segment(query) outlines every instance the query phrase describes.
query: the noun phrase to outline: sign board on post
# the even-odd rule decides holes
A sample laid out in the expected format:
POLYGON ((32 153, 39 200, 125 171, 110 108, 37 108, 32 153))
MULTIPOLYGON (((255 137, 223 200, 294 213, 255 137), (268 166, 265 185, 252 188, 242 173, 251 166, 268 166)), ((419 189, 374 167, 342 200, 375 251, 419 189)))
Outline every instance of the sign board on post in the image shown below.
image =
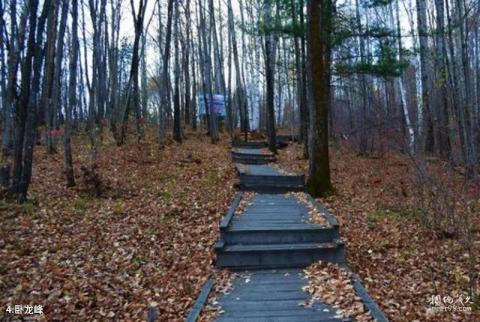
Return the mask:
MULTIPOLYGON (((213 97, 213 109, 215 113, 219 116, 225 117, 226 116, 226 112, 225 103, 226 99, 225 95, 218 94, 214 94, 213 97)), ((204 116, 206 115, 205 104, 205 98, 206 98, 207 103, 210 107, 210 98, 208 95, 204 97, 204 95, 198 95, 199 116, 204 116)))

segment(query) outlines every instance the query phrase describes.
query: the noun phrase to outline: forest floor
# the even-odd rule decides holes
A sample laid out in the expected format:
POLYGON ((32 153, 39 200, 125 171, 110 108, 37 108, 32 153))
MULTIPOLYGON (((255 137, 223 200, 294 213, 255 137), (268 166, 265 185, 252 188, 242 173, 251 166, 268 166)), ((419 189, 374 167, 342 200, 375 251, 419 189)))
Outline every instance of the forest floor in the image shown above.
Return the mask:
MULTIPOLYGON (((211 145, 206 135, 190 133, 182 145, 171 143, 160 151, 152 135, 142 144, 130 142, 122 147, 115 146, 112 138, 106 137, 100 147, 97 159, 98 169, 87 174, 79 169, 83 166, 91 170, 87 139, 74 140, 74 159, 77 187, 65 188, 63 151, 48 156, 43 145, 36 148, 30 202, 20 205, 0 200, 0 320, 13 320, 19 317, 5 312, 7 305, 43 305, 46 320, 145 320, 148 307, 155 306, 160 311, 159 321, 184 321, 203 284, 213 270, 214 244, 218 237, 218 226, 234 197, 236 177, 226 136, 218 145, 211 145), (94 185, 100 183, 101 197, 94 196, 94 185)), ((468 288, 468 259, 463 246, 455 239, 439 239, 404 206, 412 196, 408 186, 406 162, 401 155, 390 154, 377 158, 361 157, 340 147, 332 150, 332 174, 337 194, 322 201, 339 221, 342 235, 346 242, 348 262, 353 271, 360 275, 369 291, 392 321, 465 321, 478 319, 479 310, 472 315, 448 312, 432 314, 429 301, 435 295, 457 297, 468 288)), ((301 149, 297 144, 280 151, 280 162, 290 169, 306 171, 306 162, 299 157, 301 149)), ((478 232, 474 237, 477 246, 480 239, 478 232)))
POLYGON ((118 148, 110 137, 105 139, 98 152, 98 172, 102 185, 100 198, 93 196, 92 175, 85 179, 79 167, 90 164, 88 142, 74 141, 74 163, 77 179, 77 187, 65 188, 63 151, 48 156, 43 146, 36 147, 30 201, 22 206, 0 200, 0 321, 13 320, 19 316, 4 312, 8 305, 43 305, 45 320, 73 321, 114 320, 145 321, 148 306, 156 306, 160 312, 158 321, 182 321, 192 306, 203 284, 211 272, 214 255, 213 246, 218 237, 218 226, 234 197, 234 169, 226 139, 216 146, 211 144, 208 137, 191 133, 182 145, 172 143, 160 150, 152 137, 142 144, 130 143, 118 148))
MULTIPOLYGON (((336 191, 334 195, 320 200, 339 221, 341 234, 346 243, 347 261, 352 270, 360 276, 364 284, 389 319, 395 321, 480 321, 480 263, 478 255, 480 248, 480 210, 476 212, 471 224, 473 233, 472 254, 467 253, 464 244, 455 238, 439 238, 428 228, 410 206, 414 203, 416 196, 414 169, 409 159, 398 153, 386 153, 381 156, 360 156, 346 148, 336 147, 331 150, 332 180, 336 191), (456 301, 463 298, 465 303, 472 284, 476 288, 473 292, 478 296, 467 301, 474 307, 472 315, 461 312, 435 312, 431 304, 432 296, 449 297, 456 301), (473 269, 475 276, 472 283, 469 273, 470 256, 477 260, 473 269)), ((297 171, 306 172, 308 167, 307 162, 301 158, 303 148, 298 145, 290 145, 287 149, 280 152, 279 163, 297 171)), ((463 179, 459 178, 458 182, 450 182, 453 187, 451 194, 461 193, 460 185, 463 179)), ((461 216, 463 209, 457 209, 461 216)), ((480 199, 473 201, 479 203, 480 199)))

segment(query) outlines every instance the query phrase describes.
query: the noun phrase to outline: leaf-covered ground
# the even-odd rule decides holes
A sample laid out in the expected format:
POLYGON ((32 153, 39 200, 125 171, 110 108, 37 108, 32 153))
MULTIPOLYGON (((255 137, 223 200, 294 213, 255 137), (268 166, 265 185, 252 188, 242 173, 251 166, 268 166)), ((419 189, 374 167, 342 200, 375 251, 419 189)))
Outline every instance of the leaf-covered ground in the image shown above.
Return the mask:
POLYGON ((90 164, 89 150, 85 142, 75 142, 74 151, 77 187, 65 188, 63 154, 46 155, 44 146, 36 149, 30 202, 22 205, 0 201, 0 320, 9 320, 19 317, 5 312, 6 305, 44 305, 44 320, 72 321, 115 320, 144 321, 149 305, 159 309, 159 321, 182 321, 193 304, 203 284, 211 272, 214 254, 213 246, 218 236, 218 225, 233 199, 235 174, 226 139, 214 147, 205 136, 191 134, 183 145, 171 144, 161 151, 152 139, 142 144, 132 143, 117 148, 110 138, 106 138, 98 153, 98 167, 103 186, 102 196, 98 198, 92 196, 88 186, 82 182, 81 166, 90 164))
MULTIPOLYGON (((0 320, 11 320, 19 317, 5 313, 6 305, 44 305, 44 320, 80 321, 91 320, 145 320, 148 306, 156 306, 159 311, 159 321, 182 321, 190 309, 203 284, 211 273, 214 255, 213 246, 218 236, 218 225, 234 197, 233 185, 236 179, 226 139, 216 146, 210 144, 208 138, 191 134, 182 145, 170 144, 160 151, 152 138, 143 144, 131 143, 119 148, 107 137, 99 150, 98 167, 103 187, 101 197, 92 197, 92 188, 85 183, 80 167, 91 163, 86 142, 75 141, 74 148, 77 187, 65 188, 63 153, 47 155, 43 146, 36 149, 33 181, 29 202, 22 206, 0 200, 0 320)), ((352 270, 360 275, 369 291, 392 321, 480 321, 478 310, 472 315, 448 312, 431 314, 429 301, 432 295, 456 297, 468 288, 468 260, 463 246, 454 238, 439 239, 415 217, 401 207, 411 201, 414 191, 406 179, 411 172, 398 154, 377 158, 361 157, 342 149, 332 151, 332 174, 337 194, 322 201, 340 222, 342 235, 346 242, 348 262, 352 270)), ((280 162, 292 170, 305 171, 307 164, 299 156, 302 148, 294 145, 280 152, 280 162)), ((477 251, 480 238, 477 231, 473 242, 477 251)), ((477 291, 479 266, 476 262, 477 291)))
MULTIPOLYGON (((480 313, 478 308, 470 315, 460 312, 441 312, 434 314, 429 303, 432 297, 438 295, 442 297, 448 296, 456 300, 462 295, 467 296, 470 279, 468 275, 469 259, 462 244, 455 238, 438 238, 427 228, 421 222, 407 207, 414 199, 415 190, 410 179, 412 171, 404 157, 394 154, 387 154, 380 158, 361 157, 345 149, 332 149, 331 161, 332 173, 336 194, 321 201, 339 221, 341 234, 346 242, 347 259, 351 269, 361 277, 365 286, 391 321, 480 321, 480 313)), ((301 157, 302 147, 294 145, 280 152, 279 161, 282 165, 297 171, 306 171, 308 165, 301 157)), ((473 252, 476 257, 474 284, 476 288, 475 292, 480 294, 479 281, 480 264, 478 258, 480 246, 480 214, 477 212, 473 222, 473 252)))

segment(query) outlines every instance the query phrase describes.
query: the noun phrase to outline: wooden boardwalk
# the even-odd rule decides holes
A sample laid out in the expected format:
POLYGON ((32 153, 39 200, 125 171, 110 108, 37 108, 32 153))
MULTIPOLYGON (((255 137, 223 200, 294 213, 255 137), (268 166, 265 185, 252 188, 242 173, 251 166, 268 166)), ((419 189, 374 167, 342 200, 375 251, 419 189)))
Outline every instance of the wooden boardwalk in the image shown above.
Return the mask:
POLYGON ((222 296, 219 300, 219 305, 224 312, 217 319, 218 322, 238 322, 242 321, 257 322, 275 321, 276 322, 293 322, 328 321, 350 321, 350 319, 340 319, 336 318, 335 309, 319 301, 315 301, 312 306, 302 305, 308 301, 310 296, 305 292, 302 291, 302 287, 306 285, 307 281, 304 277, 301 269, 290 269, 288 270, 266 270, 247 272, 239 275, 234 279, 231 293, 222 296))
MULTIPOLYGON (((239 175, 241 190, 249 192, 239 192, 220 226, 220 237, 215 248, 217 256, 216 267, 227 268, 235 272, 231 292, 219 296, 217 304, 222 313, 217 318, 218 322, 249 321, 258 322, 275 321, 351 321, 338 315, 335 309, 317 299, 311 305, 304 304, 311 296, 301 289, 307 282, 303 275, 302 268, 320 260, 339 264, 347 268, 345 263, 344 244, 340 237, 338 222, 323 207, 307 194, 300 195, 288 192, 304 190, 304 176, 286 172, 270 164, 239 163, 237 158, 236 168, 239 175), (322 214, 324 219, 321 223, 312 223, 309 214, 313 211, 322 214)), ((355 279, 354 288, 366 307, 377 321, 387 321, 359 281, 355 279)), ((205 286, 187 320, 189 322, 195 321, 207 299, 214 280, 210 280, 205 286)), ((234 150, 237 155, 243 152, 251 157, 263 154, 260 150, 265 146, 257 142, 254 146, 243 146, 234 150)))
MULTIPOLYGON (((327 225, 318 225, 309 223, 308 207, 293 196, 282 194, 255 194, 247 201, 248 205, 239 213, 234 207, 232 216, 226 215, 226 222, 222 223, 220 240, 216 244, 217 260, 217 266, 235 269, 245 269, 303 267, 319 260, 340 263, 344 262, 343 242, 340 240, 337 222, 330 216, 327 225)), ((238 203, 242 202, 243 194, 240 194, 238 203)))

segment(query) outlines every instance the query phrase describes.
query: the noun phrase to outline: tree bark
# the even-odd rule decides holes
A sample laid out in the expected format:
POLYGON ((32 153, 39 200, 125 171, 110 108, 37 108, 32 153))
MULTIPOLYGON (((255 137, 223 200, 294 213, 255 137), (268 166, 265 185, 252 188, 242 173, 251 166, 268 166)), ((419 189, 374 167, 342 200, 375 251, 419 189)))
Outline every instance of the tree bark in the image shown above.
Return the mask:
POLYGON ((438 143, 437 148, 441 156, 446 159, 451 159, 451 146, 449 124, 449 112, 447 90, 447 83, 448 81, 446 75, 448 72, 448 58, 445 39, 444 14, 444 0, 435 0, 436 16, 436 28, 437 28, 435 45, 436 47, 436 57, 435 61, 436 65, 436 75, 438 90, 437 106, 435 116, 436 118, 435 139, 438 143))
POLYGON ((228 16, 229 34, 231 41, 232 51, 235 68, 235 77, 236 91, 237 95, 235 95, 237 101, 236 103, 240 113, 241 131, 245 132, 245 141, 247 138, 248 124, 248 120, 245 111, 245 104, 244 85, 242 79, 242 71, 240 65, 237 43, 235 27, 234 18, 231 0, 228 0, 227 4, 228 6, 228 16))
POLYGON ((38 0, 29 0, 26 6, 26 11, 28 14, 29 27, 28 38, 26 46, 27 50, 24 57, 22 66, 20 92, 20 98, 15 107, 15 136, 12 184, 10 188, 11 193, 18 196, 19 201, 24 202, 27 198, 27 194, 31 179, 33 154, 36 130, 38 95, 44 51, 42 50, 43 36, 46 18, 51 7, 51 1, 48 0, 44 1, 42 12, 39 18, 37 18, 38 4, 38 0))
POLYGON ((65 118, 64 143, 65 155, 65 163, 67 186, 70 187, 75 185, 75 180, 73 166, 73 162, 71 144, 71 125, 72 111, 77 105, 77 64, 79 57, 78 23, 78 0, 72 0, 72 9, 71 14, 72 18, 71 37, 71 49, 69 65, 69 101, 66 105, 65 118))
POLYGON ((162 149, 165 143, 165 111, 167 111, 170 103, 169 91, 168 90, 169 77, 168 70, 170 54, 171 39, 172 27, 172 18, 173 4, 174 0, 169 0, 167 8, 167 20, 165 42, 162 71, 161 90, 160 96, 161 104, 159 114, 159 144, 162 149))
POLYGON ((310 117, 309 140, 309 176, 307 182, 307 190, 315 197, 324 196, 330 194, 333 189, 330 176, 328 129, 328 117, 331 100, 330 101, 331 61, 331 40, 332 30, 333 10, 334 6, 331 0, 325 0, 320 3, 313 1, 307 2, 308 24, 308 77, 311 93, 309 97, 311 101, 309 107, 310 117))
POLYGON ((180 4, 176 3, 175 8, 175 23, 174 27, 175 41, 175 53, 174 82, 174 94, 173 98, 174 108, 174 116, 173 137, 176 142, 181 143, 182 141, 181 131, 180 98, 180 72, 179 49, 179 22, 180 18, 179 13, 179 5, 180 4))
POLYGON ((435 147, 434 134, 431 106, 430 105, 430 94, 431 82, 429 78, 428 57, 427 59, 428 51, 428 38, 427 25, 426 4, 426 0, 417 0, 417 21, 420 50, 421 81, 422 91, 422 104, 425 112, 424 117, 425 124, 423 128, 425 129, 425 137, 424 150, 427 152, 433 152, 435 147))
POLYGON ((265 60, 266 94, 267 118, 266 123, 267 127, 268 145, 270 150, 274 153, 276 153, 276 141, 274 101, 275 79, 275 72, 276 40, 273 35, 272 10, 272 0, 265 0, 264 9, 264 19, 267 30, 266 29, 265 42, 265 60))

